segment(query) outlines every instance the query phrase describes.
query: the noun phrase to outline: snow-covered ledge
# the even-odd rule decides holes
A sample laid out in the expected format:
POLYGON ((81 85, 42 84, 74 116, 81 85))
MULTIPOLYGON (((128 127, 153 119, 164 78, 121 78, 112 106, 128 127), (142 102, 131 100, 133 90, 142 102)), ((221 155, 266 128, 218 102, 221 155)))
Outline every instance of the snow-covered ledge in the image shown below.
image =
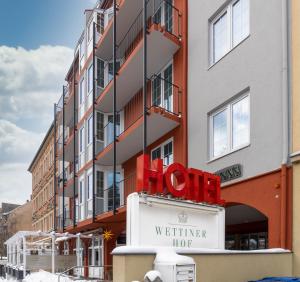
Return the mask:
MULTIPOLYGON (((224 255, 229 254, 272 254, 277 253, 275 254, 286 253, 291 253, 291 251, 289 250, 279 248, 267 249, 258 250, 244 251, 231 250, 219 249, 211 249, 189 248, 174 248, 175 252, 179 254, 215 254, 220 254, 224 255)), ((132 254, 139 255, 154 255, 162 251, 170 249, 170 248, 161 247, 141 246, 122 246, 114 249, 112 252, 113 255, 134 255, 132 254)))

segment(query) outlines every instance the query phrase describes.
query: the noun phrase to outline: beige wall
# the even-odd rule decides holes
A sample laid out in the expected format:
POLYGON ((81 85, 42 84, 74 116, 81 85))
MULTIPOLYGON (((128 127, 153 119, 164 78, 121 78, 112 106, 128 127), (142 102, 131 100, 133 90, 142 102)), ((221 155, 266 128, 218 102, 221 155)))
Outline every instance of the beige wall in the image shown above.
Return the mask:
POLYGON ((16 232, 21 231, 28 231, 32 230, 32 202, 28 202, 23 205, 19 207, 14 209, 9 215, 7 222, 7 227, 9 236, 13 236, 16 232))
POLYGON ((43 231, 48 231, 53 230, 54 226, 54 181, 53 177, 54 165, 54 130, 52 129, 49 133, 45 138, 46 138, 38 154, 35 158, 33 162, 30 170, 32 174, 32 197, 33 207, 32 218, 33 224, 32 228, 36 231, 40 230, 43 231))
POLYGON ((300 151, 300 0, 292 0, 292 79, 291 81, 292 95, 292 153, 298 155, 292 158, 293 166, 293 246, 294 258, 293 269, 294 275, 300 276, 300 155, 296 153, 300 151))
MULTIPOLYGON (((267 276, 292 276, 292 253, 285 253, 251 254, 247 254, 207 254, 191 255, 194 259, 196 263, 197 273, 196 282, 218 282, 222 281, 239 282, 245 282, 251 280, 257 280, 267 276)), ((114 282, 122 282, 143 281, 143 278, 147 271, 151 270, 155 256, 153 255, 115 255, 113 259, 114 282)))

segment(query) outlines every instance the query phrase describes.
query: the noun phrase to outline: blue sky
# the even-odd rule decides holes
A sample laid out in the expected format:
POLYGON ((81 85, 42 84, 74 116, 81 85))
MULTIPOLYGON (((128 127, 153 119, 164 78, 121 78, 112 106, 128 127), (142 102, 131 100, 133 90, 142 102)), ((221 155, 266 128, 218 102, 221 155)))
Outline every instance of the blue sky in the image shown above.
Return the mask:
POLYGON ((5 0, 1 0, 0 19, 0 44, 14 47, 21 46, 27 49, 33 49, 37 48, 41 45, 61 45, 73 48, 75 45, 80 35, 84 20, 83 13, 86 8, 90 8, 95 1, 91 0, 5 0))
POLYGON ((97 0, 0 0, 1 7, 0 12, 0 196, 0 202, 11 202, 22 203, 31 197, 31 175, 26 171, 53 119, 53 105, 60 97, 65 75, 73 59, 74 48, 83 29, 84 17, 84 10, 93 7, 97 0))

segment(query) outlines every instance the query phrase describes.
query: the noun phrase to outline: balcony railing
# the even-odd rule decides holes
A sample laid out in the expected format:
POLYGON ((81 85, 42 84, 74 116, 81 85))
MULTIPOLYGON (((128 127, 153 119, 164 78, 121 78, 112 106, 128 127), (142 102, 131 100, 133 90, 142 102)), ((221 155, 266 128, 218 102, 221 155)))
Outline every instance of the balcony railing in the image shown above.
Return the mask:
MULTIPOLYGON (((147 107, 149 111, 152 108, 159 108, 166 112, 176 116, 181 116, 181 107, 182 100, 180 88, 176 85, 163 78, 159 75, 153 75, 149 80, 150 87, 147 89, 151 89, 147 94, 151 96, 149 100, 148 98, 147 107)), ((96 154, 100 153, 108 146, 113 143, 113 120, 109 120, 101 129, 103 133, 103 140, 96 140, 96 154)), ((117 113, 118 117, 117 122, 117 138, 126 131, 136 123, 142 116, 143 109, 140 107, 140 112, 133 121, 128 124, 121 130, 120 112, 117 113)))
MULTIPOLYGON (((172 4, 170 0, 149 0, 147 5, 148 7, 148 29, 154 24, 159 25, 163 30, 169 33, 177 38, 181 38, 182 35, 181 30, 181 15, 178 9, 174 6, 172 4)), ((128 30, 123 37, 117 44, 117 53, 118 69, 125 63, 128 58, 132 53, 143 38, 143 9, 142 9, 132 23, 128 30)), ((97 77, 97 91, 96 98, 101 95, 106 86, 111 82, 113 78, 113 74, 111 66, 113 58, 112 56, 108 61, 103 61, 103 65, 101 67, 105 73, 104 77, 107 79, 97 77)))

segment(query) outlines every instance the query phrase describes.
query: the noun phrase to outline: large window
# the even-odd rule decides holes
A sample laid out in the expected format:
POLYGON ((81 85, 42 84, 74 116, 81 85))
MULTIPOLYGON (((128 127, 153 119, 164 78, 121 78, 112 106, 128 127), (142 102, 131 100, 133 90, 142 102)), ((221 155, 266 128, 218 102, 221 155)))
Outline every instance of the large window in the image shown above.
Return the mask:
POLYGON ((169 111, 172 111, 173 109, 173 65, 169 64, 166 68, 153 79, 152 84, 152 103, 155 107, 156 106, 162 107, 169 111))
POLYGON ((97 58, 97 86, 103 88, 104 88, 104 61, 100 59, 97 58))
POLYGON ((249 94, 247 94, 221 108, 221 109, 213 113, 209 116, 210 122, 210 158, 213 159, 248 145, 250 142, 250 101, 249 94))
POLYGON ((171 140, 167 140, 166 142, 162 143, 162 144, 151 151, 151 159, 154 160, 158 158, 162 158, 163 160, 163 164, 166 166, 172 164, 174 160, 173 155, 173 141, 171 140))
POLYGON ((211 22, 211 48, 212 46, 211 55, 211 63, 215 63, 220 59, 228 52, 237 45, 249 35, 249 0, 236 0, 238 1, 233 1, 215 18, 211 22))
POLYGON ((82 127, 79 132, 79 150, 81 154, 84 150, 84 127, 82 127))

